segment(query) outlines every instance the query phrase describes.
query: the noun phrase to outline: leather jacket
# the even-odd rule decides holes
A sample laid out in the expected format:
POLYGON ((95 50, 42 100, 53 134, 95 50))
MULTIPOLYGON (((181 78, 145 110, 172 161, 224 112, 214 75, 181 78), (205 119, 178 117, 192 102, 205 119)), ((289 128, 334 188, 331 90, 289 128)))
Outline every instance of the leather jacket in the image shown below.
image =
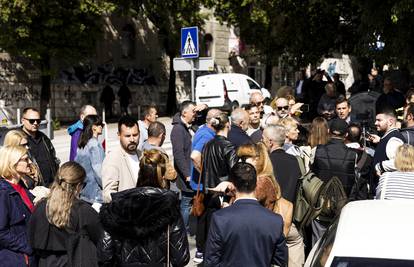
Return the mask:
POLYGON ((179 206, 179 200, 176 193, 169 190, 151 187, 139 187, 112 194, 112 202, 104 204, 101 208, 100 213, 100 218, 105 231, 104 235, 98 243, 98 257, 100 266, 135 266, 148 266, 164 266, 167 261, 167 230, 169 227, 169 248, 170 262, 171 266, 185 266, 189 261, 190 255, 186 231, 180 211, 179 206))
POLYGON ((203 188, 211 188, 216 187, 219 183, 223 181, 227 181, 230 170, 233 166, 238 160, 235 149, 234 145, 225 137, 220 135, 216 135, 213 139, 206 144, 203 150, 202 156, 203 160, 202 175, 203 184, 206 186, 203 188))

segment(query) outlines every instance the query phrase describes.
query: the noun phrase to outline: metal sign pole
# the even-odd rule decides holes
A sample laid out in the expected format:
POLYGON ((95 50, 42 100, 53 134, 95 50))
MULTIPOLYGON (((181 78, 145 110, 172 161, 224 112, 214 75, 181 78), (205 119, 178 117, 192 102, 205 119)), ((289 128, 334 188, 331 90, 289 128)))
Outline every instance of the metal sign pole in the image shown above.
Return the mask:
POLYGON ((194 60, 192 59, 190 59, 191 65, 191 98, 193 102, 195 101, 195 97, 194 84, 194 60))

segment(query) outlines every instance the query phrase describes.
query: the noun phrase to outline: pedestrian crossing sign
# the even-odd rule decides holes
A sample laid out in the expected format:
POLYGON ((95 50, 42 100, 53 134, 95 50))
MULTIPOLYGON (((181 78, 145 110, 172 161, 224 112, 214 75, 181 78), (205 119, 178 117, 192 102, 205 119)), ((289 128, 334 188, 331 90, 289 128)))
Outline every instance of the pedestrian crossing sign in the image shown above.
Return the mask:
POLYGON ((184 58, 198 58, 199 54, 198 37, 198 27, 188 27, 184 28, 181 28, 181 56, 184 58))

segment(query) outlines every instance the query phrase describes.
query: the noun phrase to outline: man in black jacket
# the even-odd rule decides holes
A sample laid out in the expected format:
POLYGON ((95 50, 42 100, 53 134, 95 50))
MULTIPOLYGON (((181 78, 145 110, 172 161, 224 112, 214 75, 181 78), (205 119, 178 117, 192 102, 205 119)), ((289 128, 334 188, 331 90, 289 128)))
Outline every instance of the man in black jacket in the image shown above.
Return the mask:
POLYGON ((301 172, 299 167, 298 160, 293 155, 287 154, 283 148, 284 143, 286 136, 286 130, 283 126, 279 125, 271 126, 264 129, 263 136, 263 141, 267 147, 270 153, 270 157, 273 166, 274 174, 281 188, 282 196, 286 199, 293 203, 295 203, 298 179, 301 177, 301 172))
POLYGON ((174 161, 174 166, 178 176, 176 182, 177 187, 181 190, 181 210, 185 225, 188 226, 188 222, 191 206, 191 202, 194 192, 189 184, 191 177, 191 155, 192 135, 190 132, 191 125, 195 118, 196 113, 195 110, 196 104, 190 101, 185 101, 181 104, 180 113, 175 115, 172 122, 173 126, 170 137, 172 145, 174 161))
POLYGON ((23 110, 23 114, 21 121, 23 125, 22 129, 28 136, 28 144, 30 153, 33 158, 36 162, 39 167, 41 176, 46 186, 48 186, 54 181, 54 177, 61 161, 56 157, 56 153, 50 139, 43 133, 39 131, 39 127, 41 122, 40 116, 40 112, 36 109, 32 107, 28 107, 23 110))
POLYGON ((414 145, 414 103, 409 103, 406 108, 404 117, 404 121, 406 125, 406 128, 402 129, 401 132, 401 133, 404 137, 406 142, 411 145, 414 145))
POLYGON ((228 135, 228 140, 235 146, 236 150, 239 146, 247 144, 251 144, 253 143, 251 139, 247 134, 246 132, 249 126, 249 113, 241 108, 236 108, 231 114, 231 127, 230 131, 228 135))

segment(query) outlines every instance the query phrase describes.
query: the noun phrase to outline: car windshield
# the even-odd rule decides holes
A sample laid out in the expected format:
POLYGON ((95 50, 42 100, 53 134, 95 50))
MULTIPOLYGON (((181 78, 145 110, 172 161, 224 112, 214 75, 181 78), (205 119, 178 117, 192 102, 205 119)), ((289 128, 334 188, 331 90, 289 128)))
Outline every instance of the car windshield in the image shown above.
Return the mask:
POLYGON ((333 244, 335 240, 336 234, 339 218, 328 228, 328 229, 322 237, 315 252, 314 256, 312 260, 311 265, 313 267, 320 267, 324 266, 329 256, 333 246, 333 244))
POLYGON ((414 261, 412 260, 385 259, 377 258, 371 258, 349 257, 335 257, 331 265, 333 267, 387 267, 391 266, 396 267, 403 267, 414 266, 414 261))

